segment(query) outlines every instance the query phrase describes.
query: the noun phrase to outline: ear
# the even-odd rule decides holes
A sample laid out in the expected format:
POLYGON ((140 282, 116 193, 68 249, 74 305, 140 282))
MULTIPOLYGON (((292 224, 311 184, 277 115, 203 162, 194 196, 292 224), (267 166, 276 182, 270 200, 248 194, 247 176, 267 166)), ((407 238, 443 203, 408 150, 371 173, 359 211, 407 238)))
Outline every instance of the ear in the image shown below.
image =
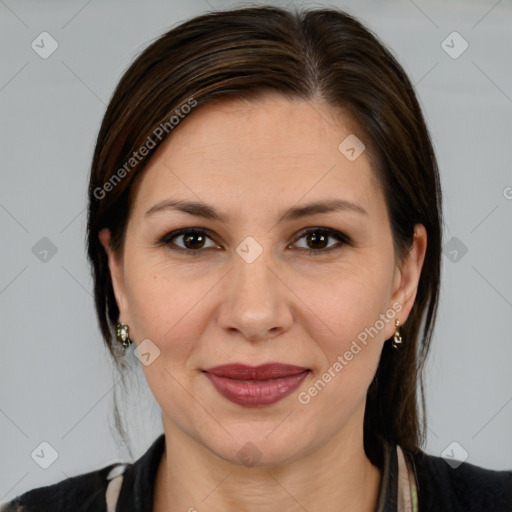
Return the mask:
MULTIPOLYGON (((402 325, 406 322, 414 303, 417 293, 417 291, 427 247, 427 235, 425 227, 421 224, 415 224, 414 238, 409 252, 405 259, 400 265, 396 267, 393 289, 393 294, 391 304, 400 303, 402 308, 396 315, 396 319, 398 319, 402 325)), ((393 333, 394 331, 394 322, 393 324, 393 333)))
POLYGON ((111 247, 111 233, 108 228, 104 228, 99 232, 98 237, 107 254, 109 267, 113 289, 119 311, 119 315, 118 322, 129 323, 125 290, 124 276, 122 262, 121 260, 120 262, 111 247))

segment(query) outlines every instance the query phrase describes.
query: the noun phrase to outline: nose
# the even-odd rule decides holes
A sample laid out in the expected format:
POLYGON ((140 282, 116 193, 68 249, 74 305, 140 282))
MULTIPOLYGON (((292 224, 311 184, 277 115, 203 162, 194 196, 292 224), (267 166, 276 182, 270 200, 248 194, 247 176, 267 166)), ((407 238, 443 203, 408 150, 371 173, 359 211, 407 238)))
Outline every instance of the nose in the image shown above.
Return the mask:
POLYGON ((246 340, 254 342, 276 337, 290 329, 293 321, 292 304, 293 293, 287 288, 283 278, 267 255, 269 251, 265 250, 256 260, 249 263, 237 254, 234 255, 233 268, 229 274, 225 283, 218 317, 221 328, 233 336, 237 333, 246 340))

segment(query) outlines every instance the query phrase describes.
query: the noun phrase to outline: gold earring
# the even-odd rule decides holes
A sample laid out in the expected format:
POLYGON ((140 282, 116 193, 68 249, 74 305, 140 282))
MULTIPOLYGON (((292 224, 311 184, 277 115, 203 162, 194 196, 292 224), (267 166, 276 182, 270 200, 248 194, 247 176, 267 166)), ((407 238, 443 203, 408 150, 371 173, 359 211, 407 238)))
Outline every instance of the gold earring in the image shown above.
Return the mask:
POLYGON ((131 345, 132 341, 129 337, 129 326, 125 324, 121 323, 119 323, 116 327, 116 337, 118 342, 122 343, 125 350, 131 345))
POLYGON ((393 337, 393 341, 392 344, 393 348, 398 349, 399 347, 402 343, 402 338, 399 329, 400 323, 401 322, 397 319, 395 323, 396 329, 393 337))

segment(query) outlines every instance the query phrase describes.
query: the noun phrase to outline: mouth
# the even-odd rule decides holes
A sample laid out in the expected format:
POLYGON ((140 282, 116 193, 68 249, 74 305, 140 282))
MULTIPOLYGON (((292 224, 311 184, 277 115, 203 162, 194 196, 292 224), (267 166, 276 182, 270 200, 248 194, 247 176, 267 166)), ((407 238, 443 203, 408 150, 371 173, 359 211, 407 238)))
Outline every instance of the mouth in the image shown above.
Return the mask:
POLYGON ((246 407, 264 407, 275 403, 287 397, 300 386, 311 370, 299 366, 277 363, 270 363, 255 367, 239 364, 230 364, 213 367, 202 371, 220 395, 234 403, 246 407))

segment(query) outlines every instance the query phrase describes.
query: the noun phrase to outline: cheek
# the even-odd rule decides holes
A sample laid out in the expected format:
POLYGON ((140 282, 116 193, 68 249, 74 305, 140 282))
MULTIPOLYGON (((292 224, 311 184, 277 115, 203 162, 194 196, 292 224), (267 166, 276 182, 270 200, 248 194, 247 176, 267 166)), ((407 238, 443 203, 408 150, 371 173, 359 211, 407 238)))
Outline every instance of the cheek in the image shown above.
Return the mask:
MULTIPOLYGON (((336 286, 331 286, 327 297, 321 295, 319 290, 314 294, 309 295, 318 315, 311 315, 310 330, 311 345, 309 352, 320 354, 316 359, 318 363, 314 377, 296 398, 304 407, 303 412, 315 425, 315 418, 324 415, 327 406, 332 419, 332 428, 344 424, 357 408, 364 404, 367 391, 377 370, 384 341, 394 320, 386 317, 389 295, 383 279, 362 279, 347 279, 336 286)), ((388 316, 392 317, 395 313, 393 309, 388 316)))
POLYGON ((205 319, 204 304, 201 299, 210 287, 207 283, 192 282, 166 276, 149 271, 140 273, 140 280, 134 273, 127 289, 128 302, 130 310, 130 320, 134 323, 130 332, 137 344, 142 340, 149 339, 160 349, 159 356, 148 365, 142 365, 142 369, 149 387, 160 407, 179 422, 179 418, 185 418, 190 412, 190 396, 183 391, 183 386, 188 387, 193 354, 197 349, 205 319))
MULTIPOLYGON (((390 272, 376 266, 368 265, 364 267, 347 266, 332 274, 329 279, 315 284, 311 281, 304 286, 301 296, 307 297, 307 308, 310 312, 312 330, 309 335, 321 346, 330 363, 350 348, 352 341, 358 340, 368 354, 374 346, 373 352, 380 353, 381 346, 391 328, 392 318, 381 319, 389 307, 392 288, 390 272)), ((390 311, 388 317, 394 316, 394 311, 390 311)))
POLYGON ((129 315, 134 327, 131 331, 135 340, 150 339, 175 362, 182 362, 193 348, 195 343, 200 336, 200 330, 206 316, 205 309, 208 293, 212 291, 218 278, 212 275, 195 278, 191 276, 179 277, 179 269, 174 270, 164 269, 146 264, 134 264, 129 270, 126 288, 129 311, 129 315))
MULTIPOLYGON (((283 280, 291 284, 292 294, 286 294, 278 284, 275 293, 284 293, 278 300, 287 301, 287 307, 294 312, 295 321, 292 330, 303 329, 308 332, 312 341, 320 347, 330 361, 350 348, 351 341, 357 339, 364 342, 365 332, 374 345, 379 345, 378 341, 386 339, 381 325, 377 325, 377 335, 374 328, 380 314, 385 312, 389 300, 391 278, 387 279, 388 269, 378 265, 363 264, 366 258, 360 258, 360 262, 348 261, 325 272, 310 268, 297 273, 290 269, 284 271, 283 280)), ((172 268, 147 258, 133 259, 126 273, 126 288, 133 338, 137 340, 150 339, 161 349, 172 355, 173 360, 182 360, 201 339, 201 335, 222 303, 224 286, 222 271, 207 271, 185 272, 177 267, 172 268)), ((216 329, 212 324, 209 329, 216 329)))

